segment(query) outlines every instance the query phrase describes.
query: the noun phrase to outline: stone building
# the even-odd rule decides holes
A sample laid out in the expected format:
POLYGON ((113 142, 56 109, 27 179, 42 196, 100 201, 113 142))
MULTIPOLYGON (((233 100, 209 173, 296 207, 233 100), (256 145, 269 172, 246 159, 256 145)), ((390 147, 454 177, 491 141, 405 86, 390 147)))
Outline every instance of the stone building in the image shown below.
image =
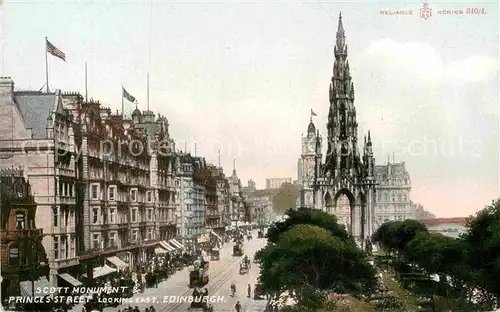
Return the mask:
POLYGON ((266 181, 266 189, 278 189, 285 183, 292 183, 292 178, 267 178, 266 181))
POLYGON ((132 266, 144 260, 147 253, 161 240, 171 240, 181 231, 177 229, 177 191, 180 184, 176 174, 180 167, 179 157, 175 152, 175 145, 168 132, 168 122, 165 117, 137 110, 132 115, 132 120, 127 120, 95 101, 86 101, 77 93, 14 91, 14 82, 9 78, 1 78, 0 83, 0 116, 4 122, 0 123, 0 167, 22 166, 29 179, 38 206, 35 220, 44 233, 43 244, 47 253, 50 270, 50 281, 55 287, 58 283, 57 275, 65 274, 76 275, 82 273, 79 264, 87 264, 87 278, 92 279, 94 262, 86 261, 98 258, 107 260, 98 262, 118 267, 132 266))
POLYGON ((183 239, 194 240, 198 237, 206 232, 206 214, 207 204, 206 195, 205 178, 201 171, 206 170, 206 163, 204 158, 199 157, 195 157, 188 153, 180 155, 180 170, 179 174, 180 180, 180 203, 181 217, 180 219, 181 235, 183 239))
POLYGON ((0 197, 1 221, 0 226, 1 248, 1 271, 2 279, 1 288, 2 302, 10 296, 33 296, 32 282, 35 287, 45 287, 51 285, 47 279, 48 274, 47 257, 42 244, 43 230, 36 228, 35 218, 37 206, 29 183, 25 177, 22 170, 14 169, 0 169, 0 197))
POLYGON ((243 191, 243 187, 241 181, 238 176, 236 172, 234 161, 233 162, 233 169, 231 177, 228 178, 230 187, 231 201, 230 215, 231 221, 231 226, 238 226, 250 221, 249 210, 249 206, 245 199, 243 191))
POLYGON ((375 204, 375 193, 374 160, 370 132, 365 138, 361 153, 358 144, 358 125, 356 115, 354 87, 347 58, 348 52, 342 18, 340 15, 334 49, 334 60, 333 71, 329 91, 329 110, 327 128, 327 150, 324 162, 322 152, 322 138, 312 121, 312 113, 306 136, 303 140, 302 178, 301 206, 325 210, 330 213, 344 216, 344 206, 348 202, 348 229, 361 245, 373 233, 375 204))
POLYGON ((389 162, 385 165, 379 165, 375 166, 375 177, 377 182, 376 191, 376 197, 375 220, 376 228, 385 222, 390 220, 401 221, 415 218, 415 206, 410 198, 411 186, 411 181, 410 176, 405 167, 405 162, 397 163, 391 163, 389 162))
POLYGON ((370 131, 364 139, 362 156, 358 149, 356 110, 354 106, 354 87, 347 58, 347 47, 342 20, 339 16, 336 44, 334 50, 335 54, 334 69, 329 91, 330 105, 327 128, 328 134, 328 143, 326 161, 322 164, 322 138, 313 121, 312 112, 306 135, 302 137, 302 152, 298 164, 298 181, 301 186, 300 207, 323 209, 337 216, 339 223, 344 224, 349 231, 360 240, 371 235, 383 222, 390 220, 402 220, 415 218, 415 206, 410 198, 411 180, 404 162, 376 166, 373 155, 370 131))
POLYGON ((213 210, 213 214, 211 217, 212 223, 210 227, 218 236, 224 235, 226 226, 230 226, 230 219, 229 222, 224 218, 225 214, 229 212, 230 207, 229 184, 224 174, 222 167, 218 167, 210 164, 209 169, 214 180, 216 185, 216 206, 213 210))
POLYGON ((411 180, 404 162, 376 166, 373 155, 370 131, 364 141, 362 158, 358 149, 356 111, 354 104, 354 86, 351 80, 343 22, 340 16, 338 25, 333 76, 330 86, 330 108, 328 118, 328 145, 325 163, 321 162, 322 154, 322 138, 314 124, 311 116, 306 135, 302 137, 302 154, 297 169, 302 190, 299 206, 304 207, 323 209, 336 215, 339 223, 344 224, 358 238, 368 237, 381 224, 389 220, 402 220, 415 218, 415 204, 410 200, 411 180))
POLYGON ((50 271, 50 281, 53 285, 57 285, 57 274, 78 265, 78 258, 77 251, 78 239, 76 226, 78 217, 77 204, 78 190, 76 166, 78 151, 75 139, 74 118, 63 105, 63 97, 60 92, 46 93, 27 91, 14 91, 14 83, 11 78, 0 78, 0 152, 0 168, 21 167, 29 178, 34 200, 37 204, 35 222, 44 233, 43 244, 47 254, 50 271))

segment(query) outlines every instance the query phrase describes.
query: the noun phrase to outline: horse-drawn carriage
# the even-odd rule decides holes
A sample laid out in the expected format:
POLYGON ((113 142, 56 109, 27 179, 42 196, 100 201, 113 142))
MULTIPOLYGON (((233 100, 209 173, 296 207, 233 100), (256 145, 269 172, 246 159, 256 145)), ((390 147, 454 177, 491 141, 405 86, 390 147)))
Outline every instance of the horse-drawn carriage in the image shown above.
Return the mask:
POLYGON ((238 243, 233 246, 233 256, 238 256, 238 257, 243 255, 243 245, 240 243, 238 243))
POLYGON ((195 289, 192 295, 194 300, 192 301, 188 310, 190 312, 214 312, 214 310, 212 306, 207 304, 206 296, 207 298, 208 296, 208 291, 203 292, 200 290, 195 289), (205 296, 205 301, 204 299, 205 296))
POLYGON ((195 264, 189 268, 189 286, 190 288, 201 287, 205 285, 209 282, 209 277, 208 272, 209 266, 209 262, 202 259, 195 261, 195 264))
POLYGON ((220 250, 216 248, 215 248, 211 250, 211 259, 212 261, 216 261, 220 260, 220 250))
POLYGON ((247 274, 250 268, 250 266, 247 262, 243 261, 240 264, 240 268, 239 273, 242 274, 247 274))
POLYGON ((249 256, 245 256, 241 263, 240 264, 240 274, 244 274, 248 273, 249 270, 251 266, 251 263, 248 257, 249 256))

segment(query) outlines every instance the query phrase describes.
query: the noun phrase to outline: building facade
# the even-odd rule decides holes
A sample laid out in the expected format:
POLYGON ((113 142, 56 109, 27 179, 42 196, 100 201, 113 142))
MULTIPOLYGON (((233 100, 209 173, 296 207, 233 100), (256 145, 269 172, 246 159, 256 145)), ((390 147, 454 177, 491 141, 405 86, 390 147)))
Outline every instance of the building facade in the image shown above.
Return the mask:
POLYGON ((78 264, 77 246, 79 241, 76 226, 78 218, 77 203, 78 192, 77 173, 77 147, 75 139, 74 118, 63 106, 63 97, 60 92, 46 93, 26 91, 14 91, 14 81, 9 78, 0 78, 0 116, 2 120, 0 124, 0 168, 16 168, 21 167, 30 180, 30 185, 37 207, 35 216, 35 222, 43 232, 43 245, 47 253, 48 263, 50 270, 50 281, 53 285, 57 285, 57 272, 78 264))
POLYGON ((277 189, 281 187, 283 183, 292 183, 292 178, 267 178, 266 181, 266 189, 277 189))
POLYGON ((411 181, 410 176, 405 167, 405 162, 393 163, 388 163, 385 165, 379 165, 375 166, 375 177, 377 182, 376 189, 375 227, 375 229, 387 221, 401 221, 415 218, 415 204, 410 200, 411 186, 411 181))
POLYGON ((311 119, 306 136, 303 141, 302 173, 304 186, 301 193, 301 206, 323 209, 332 214, 339 214, 349 222, 349 230, 362 246, 366 238, 372 235, 374 228, 375 200, 375 191, 374 160, 370 132, 365 138, 362 155, 358 148, 358 124, 356 120, 356 116, 354 88, 347 58, 347 47, 345 33, 341 16, 339 16, 338 26, 334 51, 334 61, 333 72, 329 92, 329 100, 330 104, 327 127, 327 151, 324 163, 322 152, 322 139, 311 119), (349 209, 346 216, 345 207, 349 202, 349 209))
POLYGON ((30 291, 31 287, 25 287, 32 279, 38 287, 48 286, 48 270, 46 254, 42 244, 43 230, 36 228, 35 216, 37 207, 32 192, 31 187, 22 170, 14 169, 0 169, 0 193, 1 225, 0 223, 2 281, 1 285, 2 303, 10 296, 33 295, 30 291))
POLYGON ((151 111, 134 110, 129 120, 105 107, 97 101, 87 100, 77 93, 14 91, 14 82, 9 78, 0 78, 0 168, 22 168, 29 181, 36 206, 34 220, 43 234, 42 243, 46 253, 50 284, 58 286, 62 275, 85 276, 92 281, 95 266, 118 260, 118 266, 125 264, 133 269, 143 264, 159 243, 173 239, 193 239, 207 232, 207 228, 220 233, 233 220, 248 220, 248 206, 241 196, 241 184, 238 178, 229 181, 224 175, 222 168, 207 165, 204 158, 177 151, 169 130, 169 124, 166 118, 151 111))

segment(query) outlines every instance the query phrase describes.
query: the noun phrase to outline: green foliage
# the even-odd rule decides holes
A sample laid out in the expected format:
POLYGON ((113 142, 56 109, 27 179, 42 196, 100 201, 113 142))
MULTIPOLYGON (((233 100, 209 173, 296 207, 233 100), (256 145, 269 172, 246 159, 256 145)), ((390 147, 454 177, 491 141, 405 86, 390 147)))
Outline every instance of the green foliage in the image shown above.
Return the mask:
POLYGON ((275 244, 278 240, 281 234, 291 229, 294 225, 305 224, 315 225, 329 231, 331 235, 335 236, 346 242, 354 243, 353 238, 348 233, 343 226, 339 225, 335 216, 319 210, 305 208, 301 208, 297 210, 290 209, 285 214, 289 217, 284 221, 273 224, 269 229, 267 235, 268 241, 275 244))
POLYGON ((414 263, 418 263, 419 267, 425 269, 428 273, 435 274, 440 274, 444 273, 453 274, 455 265, 461 261, 462 257, 462 245, 460 241, 456 239, 439 234, 435 234, 426 232, 419 232, 409 244, 405 252, 405 256, 414 263))
POLYGON ((262 262, 260 280, 267 292, 274 293, 280 293, 285 290, 299 290, 305 287, 321 290, 334 291, 338 293, 362 294, 371 292, 377 285, 376 273, 374 268, 370 265, 362 252, 355 244, 346 242, 336 236, 332 236, 328 230, 314 225, 300 224, 294 226, 289 230, 281 234, 276 244, 270 244, 257 255, 262 262))
POLYGON ((489 206, 467 222, 468 231, 458 239, 448 237, 438 234, 430 233, 417 221, 409 220, 402 222, 387 222, 380 227, 373 236, 373 240, 393 257, 388 261, 385 256, 380 262, 393 269, 401 285, 422 296, 433 299, 433 303, 436 308, 451 309, 458 311, 469 311, 490 310, 494 307, 495 297, 500 296, 500 280, 496 277, 500 275, 500 222, 500 200, 489 206), (439 275, 439 282, 435 282, 430 277, 434 274, 439 275))
POLYGON ((273 208, 274 212, 280 215, 284 213, 287 209, 295 207, 298 198, 300 194, 299 188, 297 186, 290 183, 284 183, 280 188, 276 194, 272 198, 273 208))
POLYGON ((404 221, 390 221, 382 224, 372 236, 373 242, 378 244, 382 248, 391 251, 403 251, 416 235, 420 232, 428 232, 427 228, 421 223, 415 220, 409 219, 404 221))
POLYGON ((468 225, 468 231, 463 237, 466 250, 466 264, 471 269, 472 277, 471 277, 475 284, 497 296, 500 296, 500 279, 495 277, 500 277, 500 200, 498 200, 482 211, 473 219, 469 220, 468 225))

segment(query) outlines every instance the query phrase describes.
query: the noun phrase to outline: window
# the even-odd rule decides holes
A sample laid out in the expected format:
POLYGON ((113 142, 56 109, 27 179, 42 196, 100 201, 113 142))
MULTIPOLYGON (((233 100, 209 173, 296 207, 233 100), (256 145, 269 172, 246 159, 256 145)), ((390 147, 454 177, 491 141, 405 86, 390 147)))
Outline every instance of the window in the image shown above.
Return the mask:
POLYGON ((153 230, 152 228, 148 228, 148 235, 147 233, 148 237, 147 235, 148 240, 152 240, 153 238, 153 230))
POLYGON ((59 188, 58 194, 59 196, 63 195, 63 186, 64 182, 61 182, 59 179, 58 181, 58 190, 59 188))
POLYGON ((19 265, 19 250, 17 246, 18 245, 14 245, 9 248, 9 256, 8 261, 9 265, 14 265, 12 266, 19 265))
POLYGON ((407 195, 405 194, 403 194, 403 202, 406 202, 407 200, 407 195))
POLYGON ((92 218, 93 224, 98 224, 99 218, 98 219, 99 209, 97 208, 93 208, 92 211, 92 218))
POLYGON ((132 222, 137 222, 137 209, 133 208, 135 209, 132 209, 132 222))
POLYGON ((116 222, 116 209, 114 208, 110 208, 109 213, 109 218, 110 224, 115 224, 116 222))
POLYGON ((93 234, 93 236, 92 245, 93 249, 99 249, 100 247, 100 234, 93 234))
POLYGON ((152 192, 150 191, 148 191, 147 196, 147 202, 150 202, 148 203, 152 202, 152 192))
POLYGON ((131 201, 133 202, 137 201, 137 191, 138 190, 134 189, 132 190, 131 191, 131 201))
POLYGON ((108 193, 109 199, 110 201, 114 201, 115 199, 115 192, 116 188, 113 186, 111 187, 109 187, 109 195, 108 193))
POLYGON ((55 208, 54 206, 52 210, 53 214, 53 221, 54 227, 58 227, 59 225, 59 217, 58 212, 59 208, 56 206, 55 208))
POLYGON ((149 208, 147 214, 148 212, 147 219, 148 217, 148 221, 152 221, 153 217, 153 209, 151 208, 149 208))
POLYGON ((73 184, 69 184, 69 196, 72 197, 73 197, 73 184))
POLYGON ((73 236, 71 237, 70 238, 70 252, 69 257, 74 257, 76 255, 75 250, 75 240, 73 236))
POLYGON ((114 246, 118 245, 116 243, 116 232, 111 232, 109 237, 110 245, 110 246, 114 246))
POLYGON ((20 230, 25 228, 25 215, 23 213, 19 213, 17 214, 16 215, 16 229, 20 230))
POLYGON ((98 194, 99 196, 98 191, 99 185, 95 184, 94 184, 92 185, 91 186, 91 199, 98 199, 98 194))
POLYGON ((67 257, 66 258, 67 244, 67 240, 65 236, 61 237, 60 246, 60 259, 66 259, 67 257))
POLYGON ((135 229, 131 231, 131 236, 132 242, 136 242, 138 239, 137 235, 138 233, 136 229, 135 229))
POLYGON ((59 259, 59 237, 54 237, 53 239, 54 255, 54 259, 57 260, 59 259))

